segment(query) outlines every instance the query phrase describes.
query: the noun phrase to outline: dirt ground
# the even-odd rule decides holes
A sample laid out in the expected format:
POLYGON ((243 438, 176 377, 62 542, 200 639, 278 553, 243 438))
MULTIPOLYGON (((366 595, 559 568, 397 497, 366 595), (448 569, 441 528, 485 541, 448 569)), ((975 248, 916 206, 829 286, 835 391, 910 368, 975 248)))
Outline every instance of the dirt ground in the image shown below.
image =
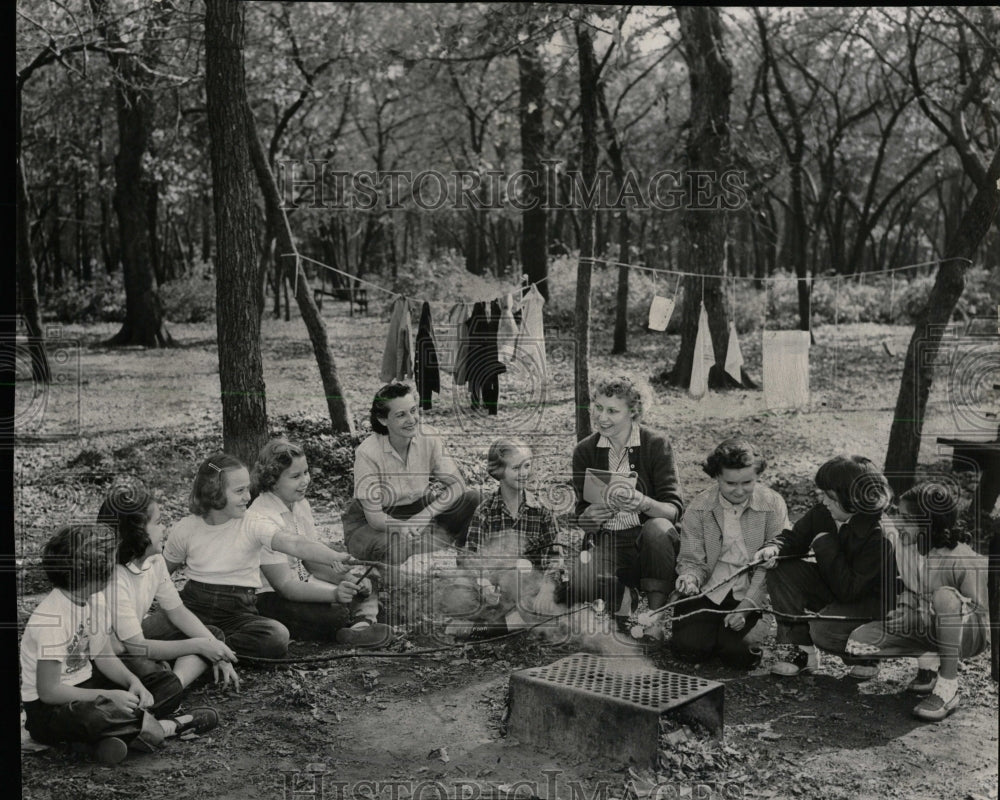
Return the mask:
MULTIPOLYGON (((392 657, 355 657, 276 668, 241 667, 242 693, 205 686, 193 689, 186 704, 215 706, 224 722, 201 739, 171 743, 157 756, 132 757, 117 769, 96 765, 83 754, 55 749, 21 756, 24 798, 198 797, 303 800, 310 798, 564 797, 585 798, 757 797, 762 798, 997 798, 997 686, 989 678, 988 653, 962 665, 961 709, 939 725, 920 724, 909 713, 916 700, 901 692, 915 670, 911 661, 887 661, 877 679, 859 685, 849 680, 840 661, 828 658, 816 676, 780 681, 760 670, 744 675, 711 663, 692 668, 672 661, 664 650, 646 654, 624 641, 621 658, 644 658, 662 668, 719 681, 725 685, 725 735, 722 741, 684 736, 663 748, 655 768, 588 754, 541 750, 502 735, 508 675, 515 669, 546 664, 573 651, 573 641, 556 648, 533 636, 416 656, 404 649, 433 649, 447 640, 412 633, 392 657)), ((179 519, 196 464, 222 440, 215 324, 171 326, 180 347, 162 351, 109 351, 99 345, 114 326, 64 327, 56 338, 60 381, 44 396, 18 384, 15 508, 21 618, 26 617, 45 589, 34 562, 44 540, 61 521, 92 516, 108 479, 131 470, 165 493, 167 517, 179 519)), ((766 409, 761 391, 712 393, 701 401, 660 385, 647 421, 671 434, 686 497, 709 485, 698 464, 719 440, 738 433, 755 439, 769 456, 765 480, 787 498, 794 519, 811 501, 816 466, 835 452, 858 452, 882 462, 909 330, 871 325, 819 328, 811 355, 811 407, 777 414, 766 409)), ((551 378, 544 396, 524 375, 501 376, 501 413, 491 418, 466 411, 465 389, 453 390, 448 379, 427 420, 442 431, 471 484, 483 482, 486 445, 499 433, 524 435, 535 448, 537 469, 555 505, 564 504, 573 436, 572 376, 574 343, 570 335, 550 330, 547 345, 551 378)), ((303 324, 267 319, 263 334, 268 410, 277 430, 309 432, 311 447, 335 449, 339 440, 323 433, 325 402, 303 324)), ((374 390, 387 321, 378 315, 348 319, 344 305, 330 302, 324 310, 347 399, 360 430, 374 390)), ((930 402, 921 470, 948 475, 950 452, 935 445, 935 436, 969 432, 969 415, 955 397, 962 369, 987 343, 958 337, 947 349, 930 402)), ((594 332, 590 371, 650 376, 671 362, 679 341, 663 334, 632 332, 628 356, 611 358, 609 332, 594 332)), ((351 488, 341 460, 313 458, 312 502, 331 542, 340 540, 339 511, 351 488)), ((742 345, 750 375, 760 378, 760 336, 745 336, 742 345)), ((294 656, 349 655, 349 650, 294 642, 294 656)), ((774 640, 766 624, 759 632, 765 644, 774 640)))

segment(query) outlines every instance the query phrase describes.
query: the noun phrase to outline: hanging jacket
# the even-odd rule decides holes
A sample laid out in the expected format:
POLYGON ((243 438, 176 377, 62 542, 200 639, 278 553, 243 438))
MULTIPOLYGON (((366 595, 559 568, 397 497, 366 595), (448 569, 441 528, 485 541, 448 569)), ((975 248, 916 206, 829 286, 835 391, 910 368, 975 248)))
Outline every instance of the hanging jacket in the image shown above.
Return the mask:
POLYGON ((380 375, 382 382, 401 381, 412 374, 412 335, 408 300, 400 295, 393 303, 380 375))
POLYGON ((427 410, 431 408, 431 392, 440 392, 440 377, 438 361, 433 334, 433 328, 429 302, 423 301, 415 344, 415 353, 414 372, 421 409, 427 410))

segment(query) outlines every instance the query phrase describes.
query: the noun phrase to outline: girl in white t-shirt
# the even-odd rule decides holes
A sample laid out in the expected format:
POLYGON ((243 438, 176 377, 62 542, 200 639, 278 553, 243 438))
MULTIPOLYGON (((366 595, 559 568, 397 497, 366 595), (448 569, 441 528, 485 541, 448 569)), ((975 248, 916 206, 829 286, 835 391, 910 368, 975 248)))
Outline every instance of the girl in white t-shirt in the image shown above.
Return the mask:
POLYGON ((239 656, 281 658, 287 654, 290 631, 278 621, 261 616, 256 605, 257 590, 261 588, 260 559, 262 549, 266 547, 304 560, 339 566, 344 557, 324 545, 288 533, 246 526, 244 520, 250 497, 250 475, 245 465, 235 457, 219 452, 204 461, 198 469, 191 492, 190 507, 192 514, 178 521, 170 530, 163 554, 170 572, 185 564, 188 581, 179 595, 185 604, 203 623, 221 628, 230 648, 239 656))
POLYGON ((189 686, 208 666, 212 667, 216 683, 221 679, 226 688, 232 682, 239 690, 239 679, 233 667, 237 657, 224 643, 224 634, 217 628, 210 630, 183 604, 168 572, 162 553, 164 533, 159 502, 140 481, 120 482, 112 487, 98 513, 98 521, 111 527, 117 534, 117 563, 106 591, 115 636, 111 643, 125 665, 138 676, 160 671, 173 671, 183 688, 189 686), (154 599, 160 608, 153 615, 147 616, 154 599))
MULTIPOLYGON (((331 641, 354 646, 378 646, 388 642, 391 632, 389 626, 377 622, 378 602, 372 583, 377 573, 361 577, 367 570, 364 566, 349 567, 344 563, 332 566, 289 557, 266 547, 261 556, 261 569, 267 586, 256 596, 259 613, 285 624, 295 639, 331 641)), ((267 533, 283 532, 312 541, 319 541, 309 501, 304 497, 311 480, 304 449, 284 439, 276 439, 267 443, 261 451, 253 470, 252 481, 256 497, 248 509, 246 524, 256 531, 267 533)))

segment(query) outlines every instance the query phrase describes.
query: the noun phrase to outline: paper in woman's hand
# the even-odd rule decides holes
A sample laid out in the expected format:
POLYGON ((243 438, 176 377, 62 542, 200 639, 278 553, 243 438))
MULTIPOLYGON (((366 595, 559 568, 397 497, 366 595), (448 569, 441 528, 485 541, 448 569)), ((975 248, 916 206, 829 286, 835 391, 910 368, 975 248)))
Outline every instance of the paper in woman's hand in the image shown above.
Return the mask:
POLYGON ((631 497, 636 488, 637 476, 634 472, 626 474, 590 468, 586 468, 583 492, 583 499, 589 503, 609 506, 617 509, 620 500, 631 497))

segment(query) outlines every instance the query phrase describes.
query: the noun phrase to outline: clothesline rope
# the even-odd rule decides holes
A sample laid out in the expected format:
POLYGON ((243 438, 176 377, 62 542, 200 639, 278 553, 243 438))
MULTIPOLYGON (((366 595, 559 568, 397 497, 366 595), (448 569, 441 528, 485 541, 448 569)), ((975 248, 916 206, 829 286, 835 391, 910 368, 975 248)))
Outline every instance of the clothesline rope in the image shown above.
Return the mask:
MULTIPOLYGON (((455 302, 440 300, 421 300, 417 298, 412 298, 376 283, 364 279, 309 257, 295 253, 284 254, 289 257, 293 255, 304 260, 351 279, 357 282, 388 294, 393 297, 400 297, 417 302, 427 302, 432 305, 451 306, 455 302)), ((522 289, 537 285, 547 280, 548 276, 528 284, 520 284, 507 291, 501 291, 500 296, 522 289)))
MULTIPOLYGON (((701 277, 702 296, 706 278, 724 280, 728 278, 732 281, 734 295, 737 280, 762 282, 766 293, 768 282, 799 280, 798 276, 765 276, 761 277, 730 275, 716 275, 678 270, 657 268, 617 261, 611 259, 592 257, 583 257, 578 261, 601 265, 624 267, 652 273, 657 274, 678 276, 678 284, 674 294, 679 290, 681 279, 685 277, 701 277)), ((418 298, 412 298, 378 284, 296 252, 281 254, 281 257, 294 257, 311 263, 394 297, 406 297, 417 302, 428 302, 432 305, 448 306, 453 305, 452 301, 427 300, 422 301, 418 298)), ((916 263, 879 271, 878 275, 890 274, 892 284, 890 295, 894 294, 895 273, 903 271, 942 264, 950 261, 963 261, 970 265, 974 262, 961 256, 916 263)), ((807 279, 811 282, 835 280, 840 286, 845 278, 856 278, 862 281, 866 273, 859 273, 853 276, 833 275, 814 275, 807 279)), ((527 289, 548 280, 549 275, 527 285, 527 289)), ((515 287, 510 291, 525 288, 524 283, 515 287)), ((298 269, 296 269, 296 282, 298 278, 298 269)))
MULTIPOLYGON (((733 280, 756 281, 764 283, 775 281, 800 280, 797 276, 789 276, 785 275, 756 277, 755 276, 717 275, 703 273, 651 267, 643 265, 626 263, 610 259, 593 257, 585 257, 578 260, 601 265, 624 267, 649 272, 682 277, 695 277, 715 279, 724 279, 729 278, 733 280)), ((878 271, 874 275, 894 274, 902 271, 941 264, 951 261, 965 261, 969 266, 974 262, 970 259, 963 257, 951 257, 906 265, 878 271)), ((845 278, 855 278, 862 279, 867 273, 862 272, 852 276, 832 275, 816 275, 806 278, 812 282, 845 278)))

